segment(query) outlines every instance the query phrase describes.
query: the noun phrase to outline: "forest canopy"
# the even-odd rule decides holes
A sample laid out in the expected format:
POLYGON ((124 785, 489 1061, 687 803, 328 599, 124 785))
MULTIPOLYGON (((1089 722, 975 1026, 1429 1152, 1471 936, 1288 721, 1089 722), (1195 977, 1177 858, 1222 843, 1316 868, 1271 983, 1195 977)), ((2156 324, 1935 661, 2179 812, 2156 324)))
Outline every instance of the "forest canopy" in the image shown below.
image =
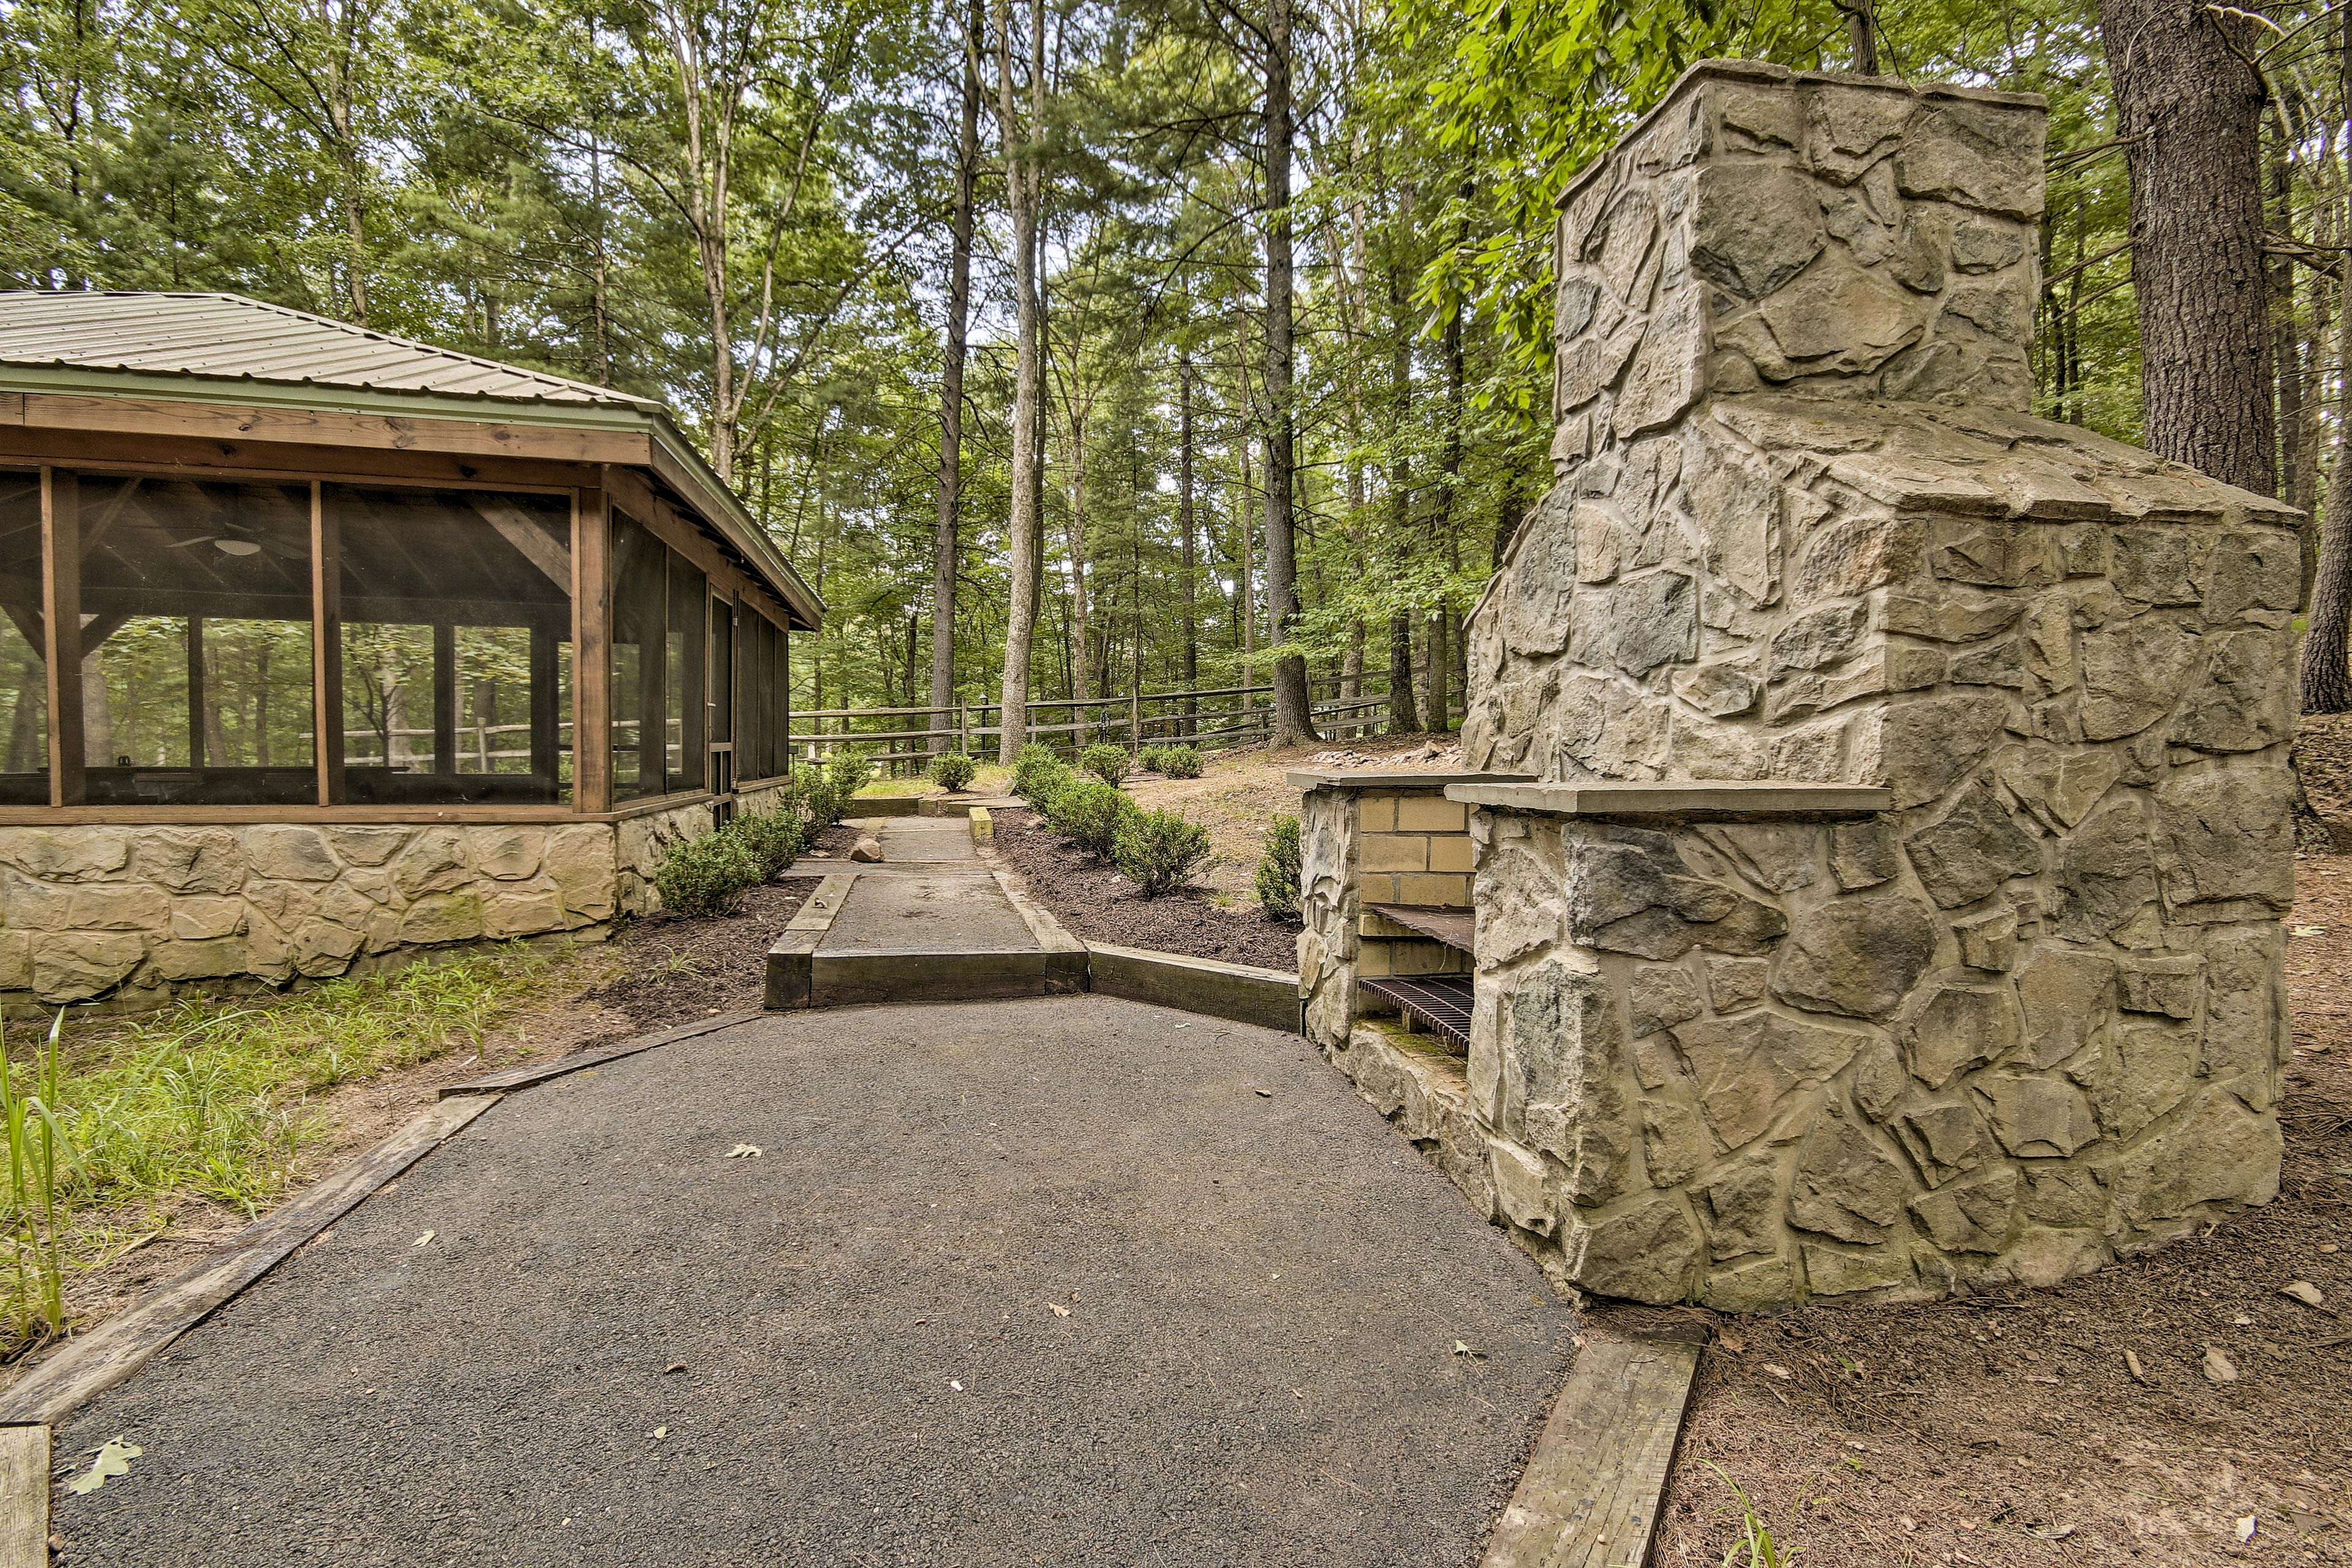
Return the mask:
MULTIPOLYGON (((0 0, 0 287, 226 290, 665 399, 833 609, 793 665, 797 708, 1046 700, 1265 678, 1282 665, 1371 692, 1402 679, 1412 724, 1458 718, 1459 626, 1520 520, 1549 484, 1551 202, 1570 176, 1697 58, 1723 55, 2040 92, 2051 102, 2048 202, 2034 360, 2039 413, 2135 441, 2145 430, 2129 155, 2097 6, 1895 0, 1860 16, 1822 0, 0 0)), ((2352 242, 2344 19, 2305 4, 2236 9, 2219 21, 2258 114, 2266 456, 2276 493, 2314 508, 2342 443, 2343 258, 2352 242)))

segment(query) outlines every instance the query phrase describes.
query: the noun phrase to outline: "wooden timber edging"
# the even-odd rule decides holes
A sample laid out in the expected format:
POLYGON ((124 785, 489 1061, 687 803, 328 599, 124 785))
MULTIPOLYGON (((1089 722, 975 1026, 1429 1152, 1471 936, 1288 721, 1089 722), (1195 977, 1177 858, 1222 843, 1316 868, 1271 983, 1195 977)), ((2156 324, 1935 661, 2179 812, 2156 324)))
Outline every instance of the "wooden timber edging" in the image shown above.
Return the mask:
POLYGON ((614 1045, 574 1053, 544 1063, 517 1067, 440 1088, 437 1098, 446 1100, 456 1097, 509 1092, 675 1042, 758 1019, 765 1015, 760 1010, 732 1012, 654 1034, 637 1037, 614 1045))
POLYGON ((48 1548, 51 1478, 51 1429, 47 1425, 37 1424, 0 1427, 0 1568, 46 1568, 51 1559, 48 1548))
POLYGON ((1302 1032, 1297 973, 1154 951, 1087 943, 1089 987, 1097 993, 1293 1033, 1302 1032))
POLYGON ((1585 1337, 1508 1505, 1490 1537, 1479 1568, 1638 1568, 1646 1563, 1690 1393, 1704 1349, 1704 1331, 1585 1337))
POLYGON ((64 1344, 0 1395, 0 1426, 54 1424, 89 1398, 122 1381, 254 1281, 499 1101, 498 1093, 483 1093, 436 1103, 366 1152, 246 1227, 222 1251, 153 1290, 132 1308, 64 1344))

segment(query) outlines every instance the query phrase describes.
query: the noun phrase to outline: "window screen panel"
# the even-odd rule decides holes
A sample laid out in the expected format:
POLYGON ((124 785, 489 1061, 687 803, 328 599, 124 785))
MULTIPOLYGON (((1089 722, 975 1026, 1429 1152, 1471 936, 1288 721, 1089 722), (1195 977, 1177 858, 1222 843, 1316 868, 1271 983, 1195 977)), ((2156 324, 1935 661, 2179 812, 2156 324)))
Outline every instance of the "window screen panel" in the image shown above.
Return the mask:
POLYGON ((48 727, 42 559, 40 477, 37 470, 0 469, 0 805, 46 805, 50 797, 47 773, 48 727))

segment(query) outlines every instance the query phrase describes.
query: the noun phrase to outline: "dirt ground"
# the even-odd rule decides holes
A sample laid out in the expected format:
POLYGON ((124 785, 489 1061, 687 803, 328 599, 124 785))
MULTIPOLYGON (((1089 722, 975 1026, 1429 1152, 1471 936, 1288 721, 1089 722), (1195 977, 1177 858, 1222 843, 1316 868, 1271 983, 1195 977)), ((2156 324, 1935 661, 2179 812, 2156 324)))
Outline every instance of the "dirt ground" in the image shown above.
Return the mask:
MULTIPOLYGON (((625 924, 610 943, 583 948, 569 960, 577 980, 487 1036, 479 1050, 457 1050, 393 1072, 345 1081, 300 1109, 318 1119, 319 1131, 301 1149, 288 1197, 393 1131, 436 1100, 441 1087, 502 1068, 537 1062, 707 1015, 759 1007, 766 949, 816 884, 798 879, 751 889, 737 915, 693 920, 663 915, 625 924)), ((79 1331, 86 1331, 204 1258, 243 1229, 253 1215, 198 1195, 183 1194, 84 1217, 123 1237, 121 1249, 68 1281, 68 1302, 79 1331)), ((19 1364, 0 1368, 0 1387, 14 1379, 19 1364)))
POLYGON ((1701 1372, 1653 1562, 1717 1564, 1738 1534, 1738 1509, 1713 1465, 1742 1487, 1780 1543, 1802 1549, 1805 1568, 1870 1568, 1895 1564, 2171 1564, 2257 1561, 2352 1563, 2352 856, 2301 860, 2288 966, 2295 1038, 2284 1103, 2287 1160, 2280 1199, 2201 1236, 2047 1291, 2008 1290, 1927 1307, 1812 1308, 1768 1319, 1723 1320, 1701 1372), (2297 1280, 2317 1287, 2326 1299, 2315 1308, 2281 1293, 2297 1280), (2206 1370, 2210 1348, 2236 1373, 2224 1383, 2206 1370))

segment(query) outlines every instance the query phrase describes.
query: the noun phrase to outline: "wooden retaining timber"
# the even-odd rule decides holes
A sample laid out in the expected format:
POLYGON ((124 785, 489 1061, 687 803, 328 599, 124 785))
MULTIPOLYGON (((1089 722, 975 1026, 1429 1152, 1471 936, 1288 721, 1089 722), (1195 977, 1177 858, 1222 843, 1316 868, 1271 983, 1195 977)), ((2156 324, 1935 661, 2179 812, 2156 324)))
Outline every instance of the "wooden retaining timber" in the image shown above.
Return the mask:
POLYGON ((136 1306, 51 1352, 0 1397, 0 1426, 56 1423, 83 1401, 121 1382, 247 1286, 496 1103, 500 1095, 488 1092, 440 1101, 350 1163, 247 1226, 219 1253, 152 1292, 136 1306))
POLYGON ((46 1568, 51 1559, 48 1549, 51 1454, 51 1428, 39 1424, 0 1427, 0 1568, 46 1568))
POLYGON ((1294 973, 1104 944, 1088 944, 1089 988, 1097 993, 1293 1033, 1301 1029, 1298 976, 1294 973))
POLYGON ((1588 1335, 1511 1500, 1491 1537, 1480 1568, 1637 1568, 1647 1562, 1665 1485, 1705 1341, 1703 1330, 1689 1333, 1608 1338, 1588 1335))
POLYGON ((444 1100, 462 1096, 502 1093, 542 1082, 668 1044, 763 1017, 764 1011, 740 1011, 710 1017, 667 1031, 639 1037, 611 1046, 574 1053, 548 1062, 509 1068, 469 1080, 441 1087, 436 1097, 444 1100))

